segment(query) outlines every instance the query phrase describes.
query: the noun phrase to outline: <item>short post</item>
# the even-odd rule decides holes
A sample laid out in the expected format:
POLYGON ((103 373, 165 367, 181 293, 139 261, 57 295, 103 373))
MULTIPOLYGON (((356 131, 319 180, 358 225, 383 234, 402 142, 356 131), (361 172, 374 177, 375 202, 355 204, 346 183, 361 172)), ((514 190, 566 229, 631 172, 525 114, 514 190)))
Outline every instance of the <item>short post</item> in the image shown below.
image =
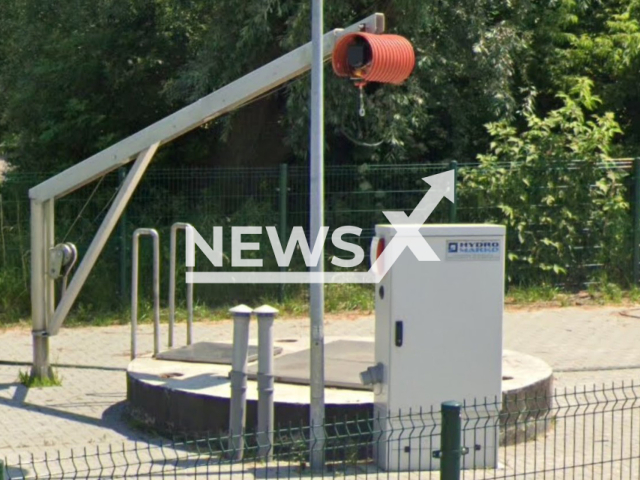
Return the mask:
POLYGON ((633 248, 633 275, 634 285, 638 285, 640 278, 640 157, 633 160, 633 181, 634 185, 633 206, 633 237, 634 241, 633 248))
POLYGON ((274 347, 273 324, 278 310, 268 305, 264 305, 254 310, 258 318, 258 415, 257 439, 259 448, 258 456, 269 458, 272 454, 274 423, 274 370, 273 365, 274 347))
MULTIPOLYGON (((285 238, 287 231, 287 217, 288 195, 288 164, 281 164, 279 172, 279 236, 281 244, 285 246, 286 242, 285 238)), ((280 303, 284 303, 284 298, 285 284, 280 282, 279 287, 278 299, 280 303)), ((286 267, 280 267, 281 272, 286 271, 286 267)))
POLYGON ((453 401, 449 401, 441 403, 441 414, 442 418, 441 433, 441 448, 439 456, 440 460, 440 476, 441 480, 459 480, 461 476, 462 436, 461 403, 453 401))
POLYGON ((233 340, 232 369, 230 373, 231 395, 230 407, 228 456, 230 460, 237 461, 242 460, 243 456, 244 440, 243 438, 246 418, 247 365, 248 361, 249 326, 251 315, 253 310, 245 305, 239 305, 229 310, 233 315, 233 340))
POLYGON ((454 202, 450 202, 449 221, 451 223, 457 223, 457 193, 458 171, 458 163, 455 159, 450 162, 450 169, 454 170, 454 183, 453 187, 454 191, 453 192, 454 202))
POLYGON ((1 459, 0 461, 0 480, 5 480, 6 476, 5 475, 5 466, 3 461, 1 459))

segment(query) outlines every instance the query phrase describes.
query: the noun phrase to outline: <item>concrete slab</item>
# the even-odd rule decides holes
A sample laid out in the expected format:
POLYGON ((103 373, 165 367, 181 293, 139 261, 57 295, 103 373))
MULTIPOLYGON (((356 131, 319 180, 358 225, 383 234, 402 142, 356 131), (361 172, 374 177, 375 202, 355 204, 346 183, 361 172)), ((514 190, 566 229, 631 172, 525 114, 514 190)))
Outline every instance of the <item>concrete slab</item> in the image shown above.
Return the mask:
MULTIPOLYGON (((9 465, 21 453, 28 461, 33 453, 38 460, 48 451, 50 458, 55 458, 59 449, 68 460, 70 448, 77 448, 76 459, 90 446, 108 452, 111 444, 116 449, 135 448, 137 442, 149 441, 147 435, 120 417, 126 397, 126 383, 122 380, 129 361, 130 325, 116 325, 108 327, 63 328, 51 341, 52 359, 63 379, 62 387, 26 390, 16 382, 19 372, 28 370, 32 353, 30 327, 5 327, 0 332, 0 431, 0 457, 9 456, 9 465)), ((507 309, 505 315, 504 344, 506 348, 539 357, 553 367, 559 392, 598 388, 602 386, 637 384, 640 374, 640 320, 621 315, 626 307, 574 307, 531 309, 507 309)), ((616 415, 604 415, 602 425, 583 429, 584 416, 574 414, 576 409, 562 409, 564 417, 554 425, 558 432, 548 437, 551 447, 558 438, 557 448, 540 448, 542 444, 521 443, 500 450, 506 469, 498 472, 501 477, 534 478, 532 464, 562 471, 562 441, 566 438, 575 458, 589 458, 593 441, 609 450, 619 452, 622 444, 629 445, 627 435, 621 437, 619 429, 629 425, 630 411, 627 405, 623 420, 616 415)), ((328 337, 352 337, 356 340, 374 336, 373 316, 327 314, 324 334, 328 337)), ((309 347, 309 318, 288 319, 280 318, 274 323, 275 337, 288 352, 309 347)), ((225 320, 212 322, 196 322, 194 327, 196 339, 231 342, 233 322, 225 320)), ((232 474, 250 479, 302 474, 282 468, 266 471, 259 465, 256 471, 241 470, 232 474)), ((151 352, 153 348, 153 324, 141 324, 139 328, 140 352, 151 352)), ((181 366, 169 362, 149 361, 157 366, 149 371, 155 376, 183 372, 181 366), (167 363, 162 371, 157 365, 167 363)), ((618 478, 624 468, 626 478, 637 478, 626 462, 617 462, 605 477, 618 478)), ((597 457, 593 469, 584 469, 586 475, 600 478, 599 470, 606 471, 597 457)), ((184 478, 197 475, 176 460, 177 475, 184 478)), ((508 364, 504 364, 504 376, 514 376, 503 385, 511 390, 518 376, 508 372, 508 364)), ((186 341, 186 328, 177 328, 176 341, 183 345, 186 341)), ((198 475, 210 474, 212 466, 200 461, 198 475)), ((483 478, 482 472, 466 471, 469 477, 483 478)), ((301 390, 300 398, 310 394, 302 386, 288 385, 301 390)), ((251 328, 251 342, 257 342, 257 328, 251 328)), ((162 323, 162 339, 168 338, 167 325, 162 323)), ((163 473, 174 475, 170 468, 174 463, 171 459, 163 473)), ((66 459, 67 477, 74 468, 66 459)), ((255 397, 255 385, 251 385, 247 394, 255 397)), ((230 369, 215 365, 226 375, 230 369)), ((484 476, 499 475, 490 470, 484 476)), ((366 474, 359 470, 358 479, 366 474)), ((632 434, 640 432, 635 425, 632 434)), ((216 477, 221 468, 216 464, 216 477)), ((40 476, 50 475, 45 469, 40 476)), ((223 389, 229 391, 228 382, 223 389)))
MULTIPOLYGON (((372 390, 372 387, 362 385, 359 374, 374 364, 374 342, 370 341, 336 340, 325 344, 325 383, 326 387, 343 388, 357 390, 372 390)), ((275 378, 276 382, 304 385, 309 385, 310 359, 310 351, 308 349, 284 355, 275 359, 274 364, 275 378)), ((249 367, 249 379, 257 379, 257 364, 249 367)))
MULTIPOLYGON (((232 365, 232 344, 228 343, 212 342, 198 342, 191 345, 171 349, 160 353, 155 358, 159 360, 181 362, 232 365)), ((257 360, 258 347, 249 345, 248 361, 251 362, 257 360)), ((276 356, 282 352, 282 348, 275 346, 274 353, 276 356)))
MULTIPOLYGON (((185 431, 195 433, 205 431, 226 431, 227 427, 230 390, 228 365, 221 364, 166 361, 159 361, 151 357, 139 357, 130 363, 128 369, 128 398, 132 414, 151 423, 153 427, 163 431, 185 431)), ((502 427, 501 440, 506 443, 515 442, 530 435, 532 431, 536 434, 545 432, 550 424, 540 425, 534 418, 530 423, 524 412, 531 412, 534 417, 549 408, 552 389, 552 370, 546 363, 532 356, 504 350, 502 392, 503 412, 508 414, 502 427), (510 424, 515 422, 522 428, 514 429, 510 424)), ((360 384, 359 373, 374 363, 374 342, 351 338, 327 337, 325 347, 325 373, 326 379, 325 400, 328 417, 344 419, 348 416, 361 417, 371 415, 373 410, 373 391, 360 384)), ((277 421, 281 424, 307 424, 309 416, 309 348, 304 342, 284 343, 285 354, 275 359, 274 366, 276 380, 274 399, 277 421)), ((257 384, 255 380, 256 364, 248 366, 254 374, 247 385, 247 421, 250 426, 256 417, 257 384)))

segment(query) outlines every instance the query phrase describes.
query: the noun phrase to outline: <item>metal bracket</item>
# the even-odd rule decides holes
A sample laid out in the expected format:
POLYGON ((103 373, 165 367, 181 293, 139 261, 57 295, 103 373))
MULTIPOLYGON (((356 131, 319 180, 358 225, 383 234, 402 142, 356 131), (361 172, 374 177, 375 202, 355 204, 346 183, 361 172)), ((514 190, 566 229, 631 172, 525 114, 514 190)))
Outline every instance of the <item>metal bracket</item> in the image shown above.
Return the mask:
POLYGON ((49 275, 52 279, 56 280, 62 277, 66 277, 77 261, 77 249, 75 245, 71 243, 62 243, 55 246, 49 250, 49 275))
POLYGON ((363 385, 373 385, 378 384, 383 382, 384 376, 384 367, 382 363, 379 363, 374 366, 368 367, 366 371, 360 372, 360 378, 363 385))
POLYGON ((51 335, 45 330, 37 330, 39 331, 33 330, 32 332, 32 336, 37 337, 48 337, 51 335))
MULTIPOLYGON (((432 458, 436 459, 440 459, 443 458, 443 452, 440 450, 436 450, 432 452, 432 458)), ((469 454, 470 450, 469 447, 462 447, 460 451, 460 456, 469 454)), ((481 449, 481 445, 474 445, 474 451, 480 451, 481 449)), ((450 452, 454 454, 458 453, 457 449, 450 452)))

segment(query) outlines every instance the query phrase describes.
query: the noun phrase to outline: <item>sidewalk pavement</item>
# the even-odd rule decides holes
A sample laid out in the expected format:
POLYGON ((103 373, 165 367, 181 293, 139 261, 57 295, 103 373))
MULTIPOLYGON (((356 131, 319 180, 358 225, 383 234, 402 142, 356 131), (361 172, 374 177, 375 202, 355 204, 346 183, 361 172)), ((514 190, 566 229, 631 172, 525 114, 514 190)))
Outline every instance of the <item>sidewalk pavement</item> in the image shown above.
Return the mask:
MULTIPOLYGON (((11 327, 0 333, 0 457, 25 452, 37 454, 58 449, 144 441, 145 435, 131 427, 121 416, 126 395, 126 368, 129 361, 130 330, 128 326, 62 329, 59 335, 51 339, 51 357, 64 382, 61 387, 28 390, 17 383, 19 371, 28 371, 31 358, 31 338, 29 329, 11 327)), ((511 310, 505 314, 504 347, 536 356, 551 364, 555 373, 555 386, 559 389, 636 381, 640 381, 640 310, 606 307, 572 307, 551 309, 511 310)), ((325 336, 374 337, 373 316, 343 316, 327 316, 325 336)), ((307 319, 278 319, 275 328, 275 341, 297 339, 305 342, 309 336, 307 319)), ((232 325, 230 321, 195 324, 195 341, 231 341, 232 325)), ((141 325, 139 329, 138 340, 140 352, 152 351, 152 325, 141 325)), ((180 323, 177 327, 177 345, 184 344, 185 325, 180 323)), ((256 341, 257 329, 252 325, 251 338, 256 341)), ((166 341, 166 324, 161 338, 166 341)))

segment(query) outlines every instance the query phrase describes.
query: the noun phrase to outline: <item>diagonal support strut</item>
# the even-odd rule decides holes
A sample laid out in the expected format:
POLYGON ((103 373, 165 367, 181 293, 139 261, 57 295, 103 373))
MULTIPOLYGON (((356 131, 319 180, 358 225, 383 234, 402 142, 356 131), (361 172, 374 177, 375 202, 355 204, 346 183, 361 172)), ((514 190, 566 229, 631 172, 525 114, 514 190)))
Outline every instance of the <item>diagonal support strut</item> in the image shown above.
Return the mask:
POLYGON ((158 148, 160 143, 155 143, 139 154, 94 238, 90 245, 71 282, 50 320, 47 330, 50 335, 56 335, 69 311, 76 299, 89 274, 126 206, 158 148))

